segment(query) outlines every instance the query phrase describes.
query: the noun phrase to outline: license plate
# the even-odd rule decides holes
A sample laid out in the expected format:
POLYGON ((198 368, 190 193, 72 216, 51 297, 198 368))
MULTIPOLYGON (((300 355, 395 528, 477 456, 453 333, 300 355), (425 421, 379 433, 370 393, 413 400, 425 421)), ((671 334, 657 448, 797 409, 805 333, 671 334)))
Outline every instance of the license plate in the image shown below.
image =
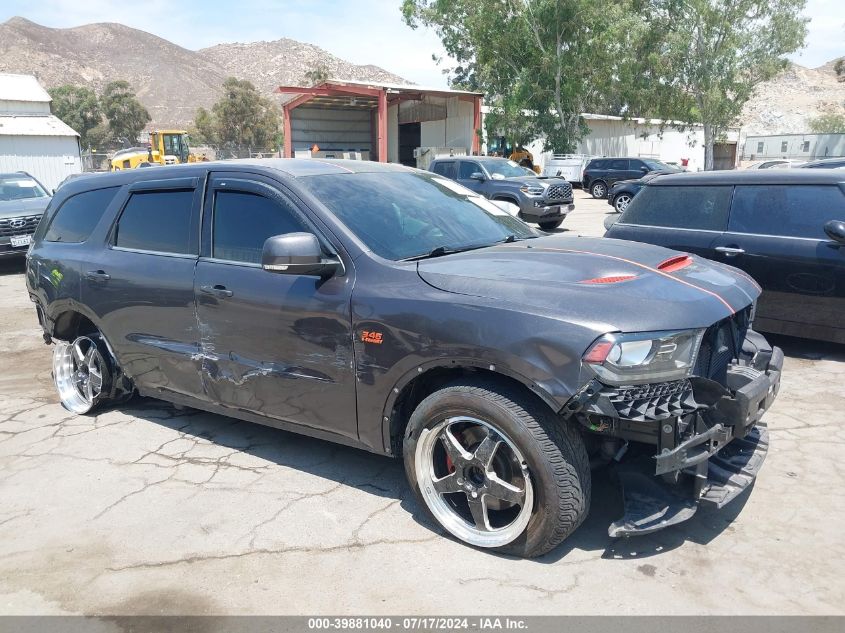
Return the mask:
POLYGON ((10 238, 12 247, 21 247, 30 245, 32 239, 32 235, 26 235, 22 236, 11 236, 10 238))

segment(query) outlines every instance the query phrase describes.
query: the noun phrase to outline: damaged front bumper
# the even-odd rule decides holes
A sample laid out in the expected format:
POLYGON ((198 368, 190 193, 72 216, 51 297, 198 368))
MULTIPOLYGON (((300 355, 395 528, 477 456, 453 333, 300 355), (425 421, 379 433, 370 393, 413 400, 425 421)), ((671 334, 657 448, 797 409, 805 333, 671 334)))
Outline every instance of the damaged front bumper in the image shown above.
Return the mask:
POLYGON ((783 355, 779 348, 769 346, 759 334, 749 331, 747 341, 752 351, 727 366, 723 383, 701 378, 629 387, 611 387, 594 380, 568 403, 565 412, 576 419, 593 434, 647 445, 644 452, 614 466, 622 487, 625 509, 623 517, 610 525, 608 532, 611 537, 643 535, 686 521, 694 515, 701 504, 720 508, 733 500, 752 484, 762 465, 768 451, 768 431, 760 419, 776 398, 780 385, 783 355))

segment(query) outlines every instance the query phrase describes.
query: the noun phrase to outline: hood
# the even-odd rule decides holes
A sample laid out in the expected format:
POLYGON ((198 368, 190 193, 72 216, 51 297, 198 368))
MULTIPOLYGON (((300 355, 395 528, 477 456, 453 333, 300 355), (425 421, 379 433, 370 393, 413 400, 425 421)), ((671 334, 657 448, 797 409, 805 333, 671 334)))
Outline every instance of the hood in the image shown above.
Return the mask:
POLYGON ((550 236, 419 261, 419 276, 431 286, 449 292, 486 298, 549 313, 564 320, 602 331, 650 331, 706 327, 748 306, 761 292, 752 278, 733 268, 693 256, 680 262, 683 266, 660 266, 685 254, 653 245, 602 238, 550 236))
POLYGON ((498 179, 493 177, 492 180, 516 183, 535 183, 539 182, 551 185, 551 184, 567 182, 565 179, 557 177, 539 176, 533 176, 526 174, 526 176, 520 176, 498 179))
POLYGON ((51 199, 50 197, 44 197, 40 198, 30 198, 7 201, 0 201, 0 218, 17 217, 31 215, 35 215, 44 211, 48 205, 51 199))
POLYGON ((623 185, 636 184, 643 185, 648 182, 659 176, 664 175, 677 173, 681 173, 682 170, 668 171, 652 171, 642 177, 617 181, 612 188, 623 185))

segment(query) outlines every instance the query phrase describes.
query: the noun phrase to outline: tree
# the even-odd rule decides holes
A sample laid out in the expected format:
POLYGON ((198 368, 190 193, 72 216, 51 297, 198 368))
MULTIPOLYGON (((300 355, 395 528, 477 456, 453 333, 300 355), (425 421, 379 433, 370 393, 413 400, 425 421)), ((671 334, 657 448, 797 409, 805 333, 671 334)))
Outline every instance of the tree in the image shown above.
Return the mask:
POLYGON ((621 80, 635 50, 631 43, 637 40, 644 24, 635 10, 634 0, 611 0, 601 3, 590 0, 403 0, 402 10, 406 21, 412 27, 423 24, 434 28, 449 55, 458 62, 452 72, 453 84, 481 90, 487 94, 492 113, 513 126, 521 116, 534 137, 545 136, 546 149, 561 152, 573 151, 586 130, 581 116, 582 112, 620 110, 618 95, 625 93, 621 80))
POLYGON ((845 114, 841 113, 827 113, 809 120, 809 126, 812 132, 817 134, 834 133, 845 133, 845 114))
POLYGON ((327 67, 321 64, 315 68, 306 72, 305 75, 305 79, 310 82, 312 86, 317 86, 326 82, 329 78, 329 72, 327 67))
POLYGON ((250 148, 257 150, 265 150, 272 149, 280 130, 280 115, 276 106, 269 100, 261 96, 251 82, 230 77, 223 83, 223 96, 212 108, 212 114, 214 135, 220 145, 235 150, 250 148))
POLYGON ((62 85, 48 91, 52 99, 51 110, 55 116, 79 133, 82 147, 91 147, 92 143, 89 134, 102 120, 102 114, 96 94, 88 88, 70 85, 62 85))
POLYGON ((771 78, 787 66, 784 56, 801 48, 805 40, 807 18, 800 16, 807 0, 647 0, 644 9, 651 31, 659 33, 661 37, 647 57, 641 57, 637 65, 649 82, 633 92, 635 103, 652 104, 650 111, 641 113, 659 117, 703 124, 705 151, 705 169, 713 169, 713 145, 735 121, 758 84, 771 78))
POLYGON ((189 132, 189 136, 194 143, 202 145, 209 145, 213 146, 217 144, 217 131, 215 127, 215 121, 213 116, 206 108, 199 107, 195 113, 193 125, 189 132))
POLYGON ((109 124, 113 136, 117 139, 124 140, 131 145, 137 141, 139 135, 151 118, 148 112, 137 99, 129 83, 122 80, 107 83, 101 97, 101 105, 109 124))
POLYGON ((105 147, 113 144, 114 140, 111 130, 107 123, 101 122, 89 131, 87 135, 87 139, 90 147, 93 149, 98 149, 103 150, 105 147))
POLYGON ((838 81, 845 82, 845 58, 841 58, 836 61, 834 65, 834 70, 836 74, 838 81))

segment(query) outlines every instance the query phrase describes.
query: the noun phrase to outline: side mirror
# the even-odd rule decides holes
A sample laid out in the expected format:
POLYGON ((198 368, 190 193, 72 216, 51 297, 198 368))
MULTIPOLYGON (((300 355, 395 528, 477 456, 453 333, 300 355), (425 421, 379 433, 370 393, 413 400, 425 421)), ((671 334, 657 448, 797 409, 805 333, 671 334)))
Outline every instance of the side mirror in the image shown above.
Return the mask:
POLYGON ((646 166, 641 166, 640 168, 641 172, 645 174, 649 173, 650 169, 646 166))
POLYGON ((312 275, 323 277, 328 277, 335 273, 340 266, 340 262, 335 259, 325 259, 319 241, 312 233, 299 232, 273 236, 267 239, 263 246, 261 258, 261 265, 263 269, 271 272, 283 274, 312 275))
POLYGON ((828 237, 841 244, 845 244, 845 222, 840 220, 830 220, 824 226, 824 230, 828 237))
POLYGON ((470 179, 480 181, 482 182, 486 180, 486 178, 482 172, 475 172, 471 174, 470 179))

